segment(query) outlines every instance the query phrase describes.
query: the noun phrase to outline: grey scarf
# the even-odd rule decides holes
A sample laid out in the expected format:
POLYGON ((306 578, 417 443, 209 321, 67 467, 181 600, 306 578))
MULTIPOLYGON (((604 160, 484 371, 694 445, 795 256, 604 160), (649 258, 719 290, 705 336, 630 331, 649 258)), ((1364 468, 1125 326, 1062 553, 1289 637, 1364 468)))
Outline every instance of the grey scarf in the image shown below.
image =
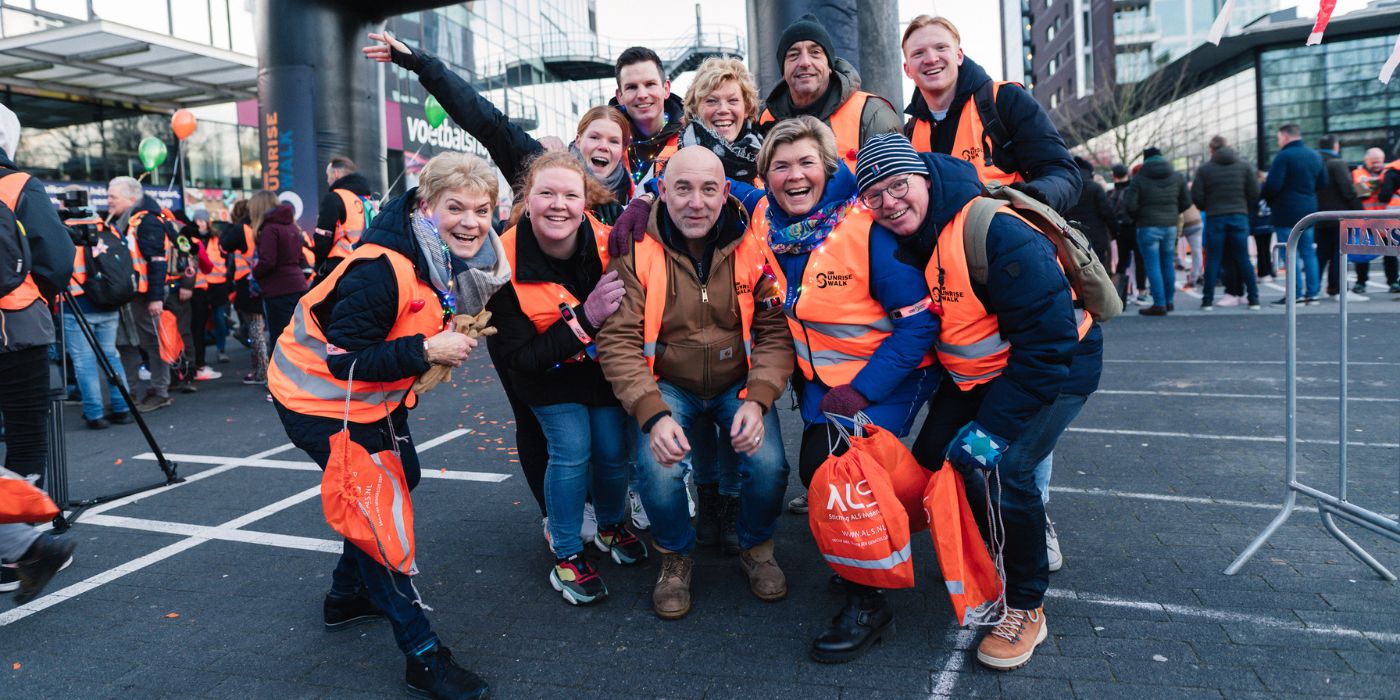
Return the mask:
POLYGON ((604 178, 598 178, 593 171, 589 162, 574 144, 570 144, 569 149, 570 153, 583 164, 587 173, 597 179, 611 192, 616 192, 626 178, 626 170, 623 166, 624 162, 621 158, 611 172, 604 178))
POLYGON ((448 250, 435 223, 415 210, 410 216, 411 227, 418 246, 429 266, 429 279, 433 287, 441 294, 450 293, 451 269, 448 250))

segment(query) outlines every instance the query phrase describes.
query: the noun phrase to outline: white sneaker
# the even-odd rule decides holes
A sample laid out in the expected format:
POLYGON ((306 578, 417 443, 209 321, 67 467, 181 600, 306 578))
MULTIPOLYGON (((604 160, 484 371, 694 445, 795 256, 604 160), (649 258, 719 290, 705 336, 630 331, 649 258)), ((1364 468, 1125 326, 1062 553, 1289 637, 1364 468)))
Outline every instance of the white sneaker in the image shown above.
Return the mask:
POLYGON ((1215 303, 1216 306, 1224 308, 1239 306, 1242 302, 1242 298, 1232 295, 1227 294, 1222 295, 1221 299, 1215 303))
POLYGON ((221 378, 223 374, 207 366, 204 366, 199 368, 195 376, 195 380, 200 381, 207 381, 221 378))
POLYGON ((138 381, 150 381, 151 377, 151 374, 149 370, 145 365, 141 365, 138 370, 138 381))
POLYGON ((1370 297, 1349 290, 1345 292, 1347 302, 1351 303, 1356 302, 1365 302, 1370 300, 1370 297))
POLYGON ((809 508, 807 492, 792 499, 788 502, 787 507, 789 511, 795 514, 803 514, 808 512, 809 508))
POLYGON ((1058 537, 1053 524, 1047 513, 1046 520, 1046 543, 1048 559, 1049 564, 1048 568, 1050 572, 1055 572, 1061 569, 1063 565, 1063 560, 1058 537))
POLYGON ((598 524, 592 503, 586 503, 584 507, 583 520, 580 530, 580 537, 583 542, 591 541, 598 532, 598 524))
POLYGON ((631 522, 634 529, 639 530, 649 530, 650 522, 639 495, 634 491, 629 488, 628 495, 628 508, 631 522))

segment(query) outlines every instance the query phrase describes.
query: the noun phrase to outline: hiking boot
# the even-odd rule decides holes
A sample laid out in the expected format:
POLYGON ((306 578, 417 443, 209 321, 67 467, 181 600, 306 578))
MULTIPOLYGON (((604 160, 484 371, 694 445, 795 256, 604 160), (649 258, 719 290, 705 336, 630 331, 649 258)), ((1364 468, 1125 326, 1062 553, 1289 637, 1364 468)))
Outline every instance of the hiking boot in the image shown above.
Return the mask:
POLYGON ((324 626, 327 631, 338 631, 383 618, 385 614, 374 605, 364 590, 355 595, 348 597, 338 597, 331 594, 326 595, 323 605, 323 618, 324 626))
POLYGON ((91 430, 100 430, 109 428, 111 424, 104 418, 100 417, 95 419, 84 419, 86 427, 91 430))
POLYGON ((697 487, 698 495, 698 513, 695 525, 696 539, 697 544, 701 546, 715 546, 720 544, 721 518, 721 497, 716 484, 702 484, 697 487))
POLYGON ((443 700, 483 700, 490 696, 490 687, 482 678, 458 665, 453 658, 450 649, 438 643, 431 649, 424 652, 406 657, 406 681, 409 692, 415 696, 443 700))
POLYGON ((166 407, 171 406, 174 402, 172 397, 166 396, 162 396, 150 394, 137 404, 136 409, 143 413, 148 413, 166 407))
POLYGON ((1143 316, 1151 316, 1158 317, 1165 316, 1169 313, 1165 307, 1153 305, 1139 310, 1139 314, 1143 316))
POLYGON ((609 592, 593 565, 580 553, 558 561, 551 571, 549 577, 550 583, 555 590, 560 592, 566 601, 574 605, 586 605, 605 598, 609 592))
POLYGON ((751 590, 756 597, 766 602, 779 601, 787 595, 785 576, 773 556, 773 542, 771 538, 765 542, 740 552, 740 564, 749 579, 751 590))
POLYGON ((808 495, 805 493, 790 500, 787 505, 788 510, 792 513, 797 514, 805 514, 809 511, 808 500, 808 495))
POLYGON ((653 592, 653 602, 654 614, 663 619, 678 619, 684 617, 691 610, 691 599, 690 588, 694 561, 691 557, 673 552, 662 552, 661 568, 653 592))
POLYGON ((977 660, 992 671, 1009 671, 1022 667, 1028 663, 1036 647, 1049 636, 1042 606, 1033 610, 1007 608, 1004 620, 987 634, 979 645, 977 653, 977 660))
POLYGON ((629 489, 627 498, 628 504, 629 518, 634 530, 641 531, 645 531, 649 530, 650 522, 639 495, 634 491, 629 489))
POLYGON ((857 584, 847 583, 846 603, 831 621, 831 625, 811 643, 809 654, 812 659, 820 663, 843 663, 855 660, 863 656, 870 647, 894 633, 893 614, 881 590, 857 584))
POLYGON ((123 411, 110 414, 106 418, 112 425, 123 425, 133 423, 134 419, 130 411, 123 411))
POLYGON ((16 562, 16 572, 19 586, 14 599, 17 605, 23 605, 35 599, 56 573, 66 566, 71 560, 71 555, 77 544, 69 538, 45 532, 33 543, 22 558, 16 562))
POLYGON ((600 551, 610 554, 613 561, 620 565, 631 565, 639 563, 647 559, 648 551, 644 543, 633 534, 622 522, 613 526, 600 529, 593 539, 594 544, 600 551))
POLYGON ((1048 562, 1049 562, 1048 569, 1051 572, 1059 571, 1063 565, 1063 560, 1057 534, 1053 524, 1047 513, 1046 520, 1046 543, 1048 562))
POLYGON ((737 535, 737 520, 740 508, 740 499, 736 496, 720 496, 720 534, 723 554, 735 555, 740 553, 740 547, 737 535))

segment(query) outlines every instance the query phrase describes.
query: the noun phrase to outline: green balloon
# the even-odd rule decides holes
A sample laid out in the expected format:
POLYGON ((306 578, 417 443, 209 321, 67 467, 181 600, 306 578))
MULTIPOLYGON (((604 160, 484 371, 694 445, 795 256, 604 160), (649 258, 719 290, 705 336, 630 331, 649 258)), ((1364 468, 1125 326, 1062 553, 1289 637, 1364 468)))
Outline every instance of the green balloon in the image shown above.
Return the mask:
POLYGON ((435 97, 429 96, 426 101, 424 107, 425 114, 427 121, 432 128, 436 129, 444 123, 447 117, 447 113, 435 97))
POLYGON ((164 163, 168 155, 167 147, 164 142, 155 137, 145 137, 138 146, 138 157, 147 171, 153 171, 164 163))

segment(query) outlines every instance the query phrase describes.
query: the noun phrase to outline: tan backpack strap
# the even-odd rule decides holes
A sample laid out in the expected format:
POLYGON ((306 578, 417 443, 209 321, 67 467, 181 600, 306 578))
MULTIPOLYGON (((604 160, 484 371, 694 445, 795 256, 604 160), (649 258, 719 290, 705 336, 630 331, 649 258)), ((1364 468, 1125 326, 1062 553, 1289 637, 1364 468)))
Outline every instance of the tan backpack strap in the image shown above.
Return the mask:
POLYGON ((986 242, 990 225, 994 216, 1004 205, 1005 201, 983 196, 974 200, 965 222, 963 234, 965 256, 971 280, 986 285, 988 270, 988 262, 986 242))

